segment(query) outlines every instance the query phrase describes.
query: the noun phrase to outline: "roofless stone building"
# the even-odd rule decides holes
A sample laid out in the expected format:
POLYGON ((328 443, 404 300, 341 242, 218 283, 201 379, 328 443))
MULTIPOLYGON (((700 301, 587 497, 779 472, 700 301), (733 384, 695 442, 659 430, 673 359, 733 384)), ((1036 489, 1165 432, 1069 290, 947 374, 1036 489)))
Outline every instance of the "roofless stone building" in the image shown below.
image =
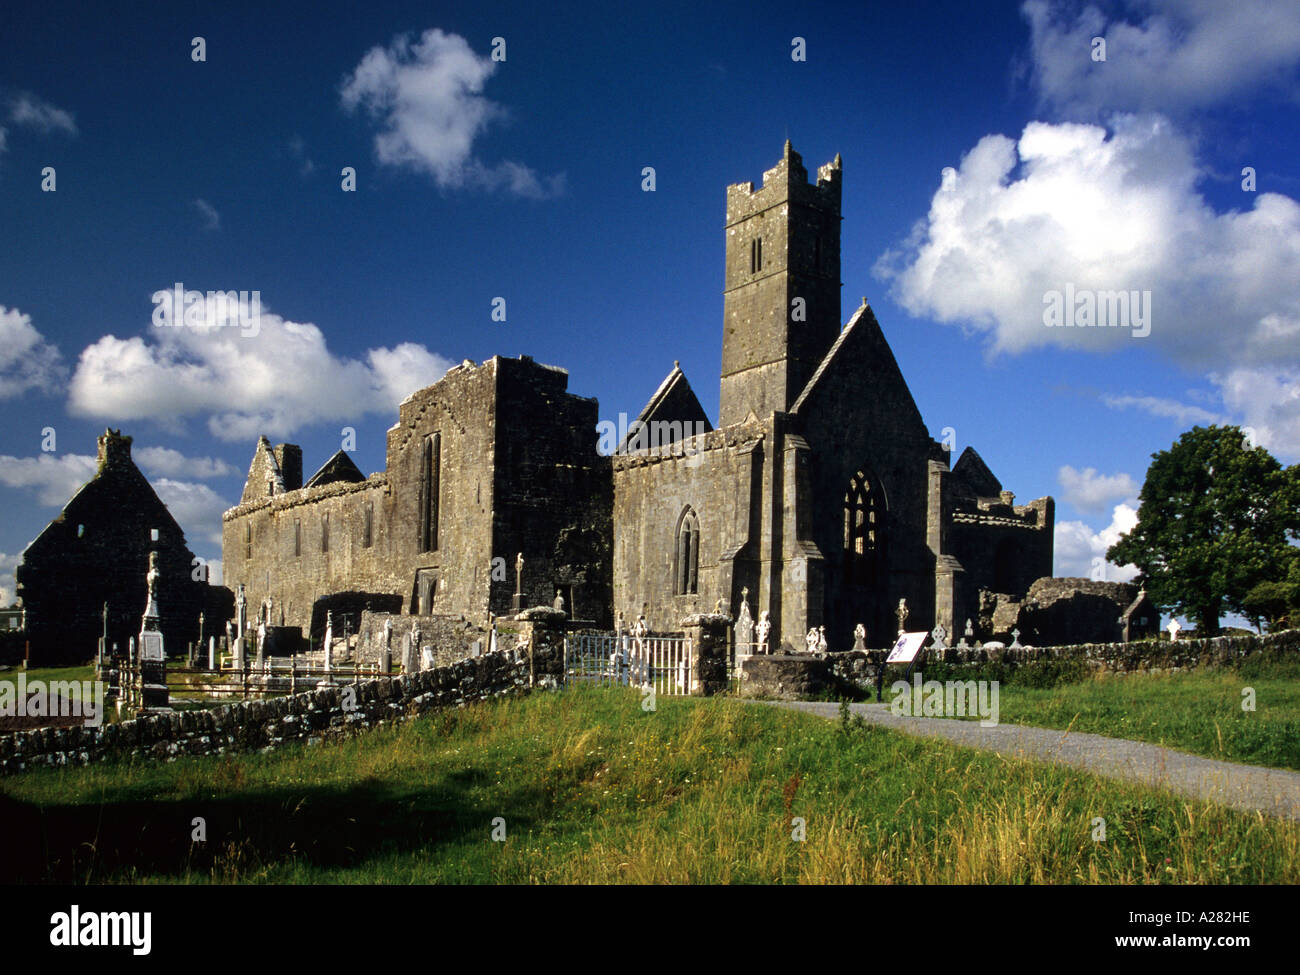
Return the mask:
POLYGON ((825 626, 832 648, 848 648, 855 624, 864 623, 874 647, 892 642, 897 604, 906 598, 913 630, 943 624, 950 634, 978 615, 980 590, 1022 598, 1035 578, 1051 575, 1054 502, 1048 497, 1020 506, 970 447, 957 462, 930 436, 876 318, 865 301, 842 328, 839 320, 841 159, 821 166, 813 183, 790 142, 757 190, 750 182, 727 187, 720 417, 715 429, 679 367, 675 365, 612 457, 597 453, 597 403, 568 393, 566 372, 524 357, 463 364, 404 402, 388 438, 386 470, 366 477, 340 452, 304 485, 299 448, 259 442, 240 505, 224 515, 223 556, 228 585, 245 584, 253 605, 270 597, 288 625, 310 626, 326 604, 349 594, 377 609, 428 616, 459 614, 480 624, 521 605, 551 604, 558 590, 572 616, 608 627, 616 609, 630 620, 643 611, 654 628, 671 631, 688 614, 736 608, 747 589, 753 614, 770 611, 775 645, 799 648, 809 627, 825 626))
POLYGON ((16 574, 17 589, 26 611, 30 666, 47 666, 81 663, 95 656, 100 636, 106 629, 109 652, 115 643, 124 655, 131 639, 139 633, 148 595, 147 578, 150 550, 158 551, 158 594, 163 608, 159 626, 172 653, 182 652, 188 643, 198 639, 200 611, 210 622, 229 616, 228 591, 194 580, 194 557, 186 545, 183 531, 130 457, 132 438, 108 429, 98 440, 98 470, 25 550, 16 574))

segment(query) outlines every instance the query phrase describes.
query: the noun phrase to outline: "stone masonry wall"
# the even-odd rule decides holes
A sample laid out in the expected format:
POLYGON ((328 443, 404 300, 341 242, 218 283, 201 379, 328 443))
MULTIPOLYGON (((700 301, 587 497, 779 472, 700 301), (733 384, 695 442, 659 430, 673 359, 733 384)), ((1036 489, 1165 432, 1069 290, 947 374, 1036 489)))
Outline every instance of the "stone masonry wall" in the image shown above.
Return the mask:
MULTIPOLYGON (((1042 660, 1082 660, 1090 670, 1114 673, 1147 672, 1171 672, 1198 667, 1226 667, 1254 653, 1300 653, 1300 630, 1289 630, 1274 634, 1223 637, 1174 641, 1088 644, 1054 647, 993 650, 948 648, 939 658, 928 654, 918 668, 924 674, 926 661, 938 660, 946 664, 978 664, 1000 662, 1013 667, 1042 660)), ((741 683, 741 696, 764 696, 786 698, 806 697, 851 686, 873 693, 882 651, 851 651, 823 654, 750 657, 744 662, 741 683)), ((900 678, 904 669, 897 665, 886 675, 889 681, 900 678)))
POLYGON ((180 756, 264 751, 284 743, 342 735, 423 714, 508 694, 525 693, 532 687, 555 687, 563 678, 563 632, 541 624, 519 624, 529 642, 527 651, 516 656, 513 648, 412 675, 335 686, 275 699, 241 702, 207 710, 195 710, 148 716, 99 727, 50 728, 0 735, 0 774, 11 774, 35 765, 80 765, 130 755, 145 759, 170 760, 180 756))

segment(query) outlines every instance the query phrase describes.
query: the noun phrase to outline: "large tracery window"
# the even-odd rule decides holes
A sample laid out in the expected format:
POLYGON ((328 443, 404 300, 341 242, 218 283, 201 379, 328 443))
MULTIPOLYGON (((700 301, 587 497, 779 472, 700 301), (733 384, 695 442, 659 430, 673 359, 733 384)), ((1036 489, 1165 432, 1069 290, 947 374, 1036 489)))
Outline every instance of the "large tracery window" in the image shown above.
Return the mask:
POLYGON ((862 471, 858 471, 852 479, 844 497, 844 535, 843 539, 846 577, 850 582, 860 585, 874 585, 882 530, 883 505, 879 490, 862 471))
POLYGON ((678 521, 675 550, 674 567, 674 592, 679 595, 698 594, 699 524, 695 512, 688 506, 684 510, 678 521))

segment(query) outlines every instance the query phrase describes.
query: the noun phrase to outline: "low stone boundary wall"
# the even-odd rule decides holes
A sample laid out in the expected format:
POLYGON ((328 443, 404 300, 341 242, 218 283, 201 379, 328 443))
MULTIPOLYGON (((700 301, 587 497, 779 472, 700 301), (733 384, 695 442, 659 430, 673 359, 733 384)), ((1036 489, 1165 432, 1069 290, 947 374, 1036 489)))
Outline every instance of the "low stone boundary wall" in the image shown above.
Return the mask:
MULTIPOLYGON (((1080 660, 1091 670, 1117 673, 1136 672, 1172 672, 1190 668, 1229 666, 1253 654, 1264 652, 1280 654, 1300 652, 1300 630, 1288 630, 1274 634, 1235 636, 1169 641, 1093 644, 1035 648, 1031 647, 980 649, 951 647, 939 653, 928 651, 920 667, 923 673, 926 661, 957 665, 1003 664, 1012 668, 1045 660, 1080 660)), ((850 651, 821 654, 772 655, 743 658, 740 668, 740 695, 792 699, 815 696, 851 687, 874 693, 877 671, 886 651, 850 651)), ((903 668, 895 665, 887 676, 890 681, 902 676, 903 668)))
POLYGON ((1091 669, 1121 672, 1158 670, 1171 671, 1200 666, 1226 666, 1260 651, 1293 652, 1300 648, 1300 630, 1288 630, 1265 635, 1224 636, 1200 639, 1143 641, 1036 648, 1027 647, 986 650, 948 648, 939 658, 929 654, 928 659, 940 659, 945 663, 961 664, 997 661, 1014 664, 1044 659, 1083 660, 1091 669))
POLYGON ((179 756, 267 750, 284 743, 343 734, 499 696, 526 692, 532 687, 555 687, 563 681, 563 634, 541 624, 517 624, 529 642, 517 651, 513 648, 414 674, 338 685, 279 698, 147 716, 98 727, 48 728, 0 735, 0 774, 10 774, 35 765, 82 765, 124 755, 166 760, 179 756))

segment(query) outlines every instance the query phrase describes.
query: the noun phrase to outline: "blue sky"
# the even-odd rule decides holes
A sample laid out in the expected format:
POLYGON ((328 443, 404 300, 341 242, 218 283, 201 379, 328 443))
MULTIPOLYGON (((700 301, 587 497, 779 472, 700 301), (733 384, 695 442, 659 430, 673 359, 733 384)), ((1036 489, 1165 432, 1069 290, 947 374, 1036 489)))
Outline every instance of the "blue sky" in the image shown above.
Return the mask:
POLYGON ((1057 497, 1057 575, 1089 574, 1111 540, 1130 525, 1148 458, 1196 423, 1240 422, 1285 463, 1300 460, 1300 6, 1288 0, 962 3, 660 4, 623 11, 605 5, 317 3, 267 11, 256 6, 7 4, 0 24, 0 599, 12 598, 12 571, 23 549, 93 470, 94 438, 108 424, 134 436, 136 456, 202 557, 219 560, 220 512, 237 500, 258 433, 302 444, 309 473, 355 428, 358 466, 379 471, 399 400, 462 360, 523 353, 568 369, 571 392, 599 398, 602 419, 635 414, 678 358, 711 417, 717 411, 725 186, 760 179, 790 137, 809 169, 843 154, 842 319, 868 295, 934 437, 974 446, 1018 499, 1057 497), (156 328, 152 295, 175 286, 260 293, 261 328, 156 328), (1045 295, 1128 290, 1149 296, 1147 327, 1044 327, 1045 295), (342 191, 343 167, 356 169, 356 192, 342 191), (645 166, 655 167, 656 191, 642 191, 645 166), (491 319, 496 297, 505 298, 506 321, 491 319), (42 451, 44 429, 54 428, 56 450, 42 451))

